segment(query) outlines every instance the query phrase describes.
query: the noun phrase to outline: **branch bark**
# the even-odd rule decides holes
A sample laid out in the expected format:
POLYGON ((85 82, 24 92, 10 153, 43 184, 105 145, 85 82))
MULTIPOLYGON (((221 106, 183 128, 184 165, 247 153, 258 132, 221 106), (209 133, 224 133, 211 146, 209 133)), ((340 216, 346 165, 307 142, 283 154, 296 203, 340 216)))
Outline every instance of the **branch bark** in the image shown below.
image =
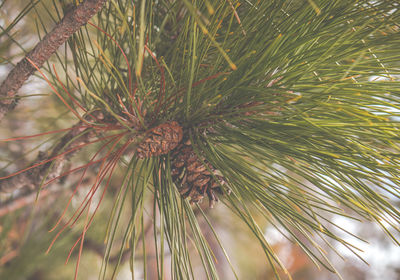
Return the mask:
MULTIPOLYGON (((24 195, 16 198, 6 202, 5 203, 0 205, 0 218, 10 213, 20 209, 28 205, 34 204, 38 197, 37 195, 37 191, 32 191, 24 195)), ((41 199, 50 195, 56 193, 60 191, 60 188, 48 188, 50 189, 45 189, 40 192, 40 194, 39 198, 41 199)))
MULTIPOLYGON (((62 174, 63 168, 66 163, 79 149, 76 150, 64 155, 60 156, 55 159, 37 167, 11 177, 0 181, 0 192, 12 192, 20 188, 25 187, 32 189, 36 189, 46 175, 47 173, 47 179, 50 180, 62 174), (50 171, 48 169, 53 161, 53 165, 50 171)), ((54 148, 51 153, 46 153, 40 152, 35 162, 38 163, 48 160, 58 155, 61 151, 71 149, 82 144, 88 143, 94 132, 93 131, 89 131, 71 142, 71 140, 78 136, 79 134, 83 133, 86 128, 82 129, 82 122, 79 122, 64 136, 54 148)))
POLYGON ((84 0, 81 4, 65 14, 64 18, 54 27, 52 31, 47 34, 12 70, 0 86, 0 120, 10 111, 14 109, 18 102, 17 92, 23 84, 36 70, 27 59, 28 58, 37 66, 41 68, 43 65, 56 50, 74 33, 83 25, 87 23, 90 19, 93 16, 100 10, 107 0, 84 0))

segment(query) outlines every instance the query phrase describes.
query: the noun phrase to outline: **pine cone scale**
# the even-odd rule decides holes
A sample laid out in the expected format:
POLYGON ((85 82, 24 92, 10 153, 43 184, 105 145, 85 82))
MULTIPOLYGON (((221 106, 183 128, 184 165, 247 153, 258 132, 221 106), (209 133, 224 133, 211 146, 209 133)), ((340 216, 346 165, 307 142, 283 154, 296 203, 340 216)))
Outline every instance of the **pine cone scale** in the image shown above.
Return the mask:
POLYGON ((175 121, 171 121, 162 124, 154 128, 150 131, 148 136, 139 144, 136 150, 138 158, 147 158, 153 156, 157 156, 166 154, 178 146, 182 139, 183 135, 183 131, 181 126, 175 121))
POLYGON ((201 160, 194 151, 189 141, 183 144, 179 144, 177 148, 172 152, 171 173, 172 179, 178 188, 179 193, 185 198, 189 197, 191 203, 198 203, 207 195, 211 209, 218 200, 218 198, 214 191, 217 191, 221 196, 225 192, 220 188, 226 186, 223 177, 217 174, 215 169, 210 163, 205 160, 201 160))

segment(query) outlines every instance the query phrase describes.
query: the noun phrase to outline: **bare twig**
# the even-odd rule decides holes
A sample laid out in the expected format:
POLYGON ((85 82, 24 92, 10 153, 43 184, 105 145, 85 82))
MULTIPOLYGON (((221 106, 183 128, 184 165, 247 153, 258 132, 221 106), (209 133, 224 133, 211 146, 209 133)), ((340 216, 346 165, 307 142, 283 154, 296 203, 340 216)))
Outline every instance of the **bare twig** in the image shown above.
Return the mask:
POLYGON ((17 250, 13 250, 9 252, 0 258, 0 267, 7 263, 11 260, 17 256, 18 256, 18 252, 20 251, 17 250))
MULTIPOLYGON (((0 217, 6 215, 11 212, 15 211, 22 208, 35 202, 37 198, 37 192, 31 191, 33 192, 31 192, 27 194, 0 205, 0 217)), ((47 189, 43 190, 40 194, 40 198, 43 198, 56 191, 58 191, 53 188, 51 189, 47 189)))
POLYGON ((87 23, 91 17, 95 15, 101 8, 107 0, 84 0, 81 4, 65 14, 64 18, 54 27, 52 31, 47 34, 14 68, 0 86, 0 120, 10 111, 14 109, 18 101, 16 94, 19 89, 28 78, 34 73, 35 69, 31 63, 26 59, 30 59, 34 64, 40 68, 59 47, 74 33, 83 25, 87 23))
POLYGON ((92 136, 92 131, 85 133, 84 132, 87 128, 82 128, 82 122, 80 122, 72 128, 65 136, 63 136, 59 142, 49 154, 40 152, 35 163, 47 162, 46 163, 6 179, 0 180, 0 192, 11 192, 23 187, 26 187, 30 189, 36 189, 46 175, 48 180, 55 178, 61 174, 64 166, 72 155, 79 150, 79 145, 86 144, 92 136), (70 150, 76 148, 76 149, 69 153, 58 156, 62 151, 70 150), (53 162, 51 170, 48 169, 53 162), (78 137, 78 135, 84 133, 82 136, 78 137), (49 159, 56 158, 53 160, 49 159))

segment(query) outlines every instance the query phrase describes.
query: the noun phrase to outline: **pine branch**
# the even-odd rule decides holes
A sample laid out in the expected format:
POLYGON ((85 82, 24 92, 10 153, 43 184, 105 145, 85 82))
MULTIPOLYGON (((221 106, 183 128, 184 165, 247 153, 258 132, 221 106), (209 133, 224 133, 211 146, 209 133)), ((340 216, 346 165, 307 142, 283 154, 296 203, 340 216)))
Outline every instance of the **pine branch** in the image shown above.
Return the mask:
MULTIPOLYGON (((27 193, 23 195, 13 198, 6 202, 1 204, 0 209, 0 217, 2 217, 10 213, 20 209, 26 206, 33 204, 37 199, 38 198, 36 189, 27 193)), ((50 195, 58 193, 63 188, 59 186, 57 188, 53 188, 45 189, 40 193, 40 199, 50 196, 50 195)))
POLYGON ((61 173, 66 163, 79 149, 77 146, 88 143, 92 133, 84 133, 88 128, 82 129, 82 122, 78 122, 66 135, 62 137, 58 144, 54 148, 51 153, 40 152, 34 163, 46 162, 46 163, 37 167, 3 180, 0 183, 0 192, 11 192, 23 187, 26 187, 30 189, 35 189, 42 181, 45 176, 49 180, 58 177, 61 173), (76 149, 69 153, 58 156, 63 151, 76 148, 76 149), (53 160, 49 160, 55 157, 58 157, 53 160), (51 167, 51 171, 47 169, 51 167), (83 134, 82 137, 78 135, 83 134))
POLYGON ((73 34, 83 25, 87 23, 90 19, 93 16, 100 10, 107 0, 86 0, 66 14, 62 20, 54 27, 52 31, 47 34, 14 68, 0 86, 0 120, 10 111, 14 109, 18 102, 18 98, 16 94, 19 89, 28 78, 36 71, 33 65, 26 59, 30 59, 39 69, 59 47, 73 34))

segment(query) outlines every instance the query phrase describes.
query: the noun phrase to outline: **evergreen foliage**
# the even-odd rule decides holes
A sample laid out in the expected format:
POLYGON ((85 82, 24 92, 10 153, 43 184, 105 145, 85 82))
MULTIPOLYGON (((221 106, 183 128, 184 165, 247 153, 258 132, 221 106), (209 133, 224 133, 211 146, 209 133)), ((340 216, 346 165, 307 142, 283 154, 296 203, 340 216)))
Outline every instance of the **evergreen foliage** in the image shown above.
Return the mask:
MULTIPOLYGON (((320 245, 339 242, 357 255, 357 248, 347 242, 338 232, 353 234, 330 220, 333 214, 355 220, 376 222, 399 245, 394 233, 399 231, 400 213, 397 202, 400 196, 399 150, 400 121, 400 68, 399 5, 396 1, 304 0, 282 1, 231 0, 133 1, 113 0, 108 2, 102 11, 69 39, 65 50, 59 50, 54 68, 49 61, 45 73, 60 96, 71 108, 67 120, 75 113, 76 121, 89 126, 81 134, 91 133, 92 141, 101 140, 78 153, 90 153, 83 165, 99 160, 98 176, 77 214, 88 212, 79 240, 83 240, 95 213, 89 212, 99 206, 91 202, 95 192, 106 195, 109 182, 121 178, 113 206, 108 205, 110 216, 106 236, 107 246, 100 275, 100 279, 109 279, 109 256, 119 245, 121 258, 125 248, 129 245, 131 256, 132 279, 138 255, 146 256, 146 246, 141 238, 145 230, 145 219, 150 215, 153 222, 159 280, 164 276, 166 251, 170 254, 172 279, 194 279, 193 259, 200 258, 207 279, 223 279, 217 272, 217 263, 198 222, 198 215, 206 217, 210 228, 212 223, 204 211, 208 203, 193 205, 181 195, 179 185, 172 175, 173 151, 167 150, 161 155, 140 158, 134 153, 153 129, 168 122, 177 122, 183 128, 183 137, 220 187, 219 205, 212 212, 226 207, 240 218, 258 240, 278 279, 285 269, 269 243, 260 224, 267 223, 275 227, 291 241, 299 245, 316 265, 336 272, 320 245), (117 245, 114 238, 122 232, 123 242, 117 245), (120 175, 111 180, 112 172, 120 175)), ((57 23, 69 6, 55 4, 47 10, 57 23)), ((46 24, 38 17, 38 28, 46 31, 46 24)), ((120 262, 116 262, 112 278, 116 275, 120 262)), ((4 28, 0 37, 10 31, 4 28)), ((145 257, 142 270, 146 273, 145 257)))

